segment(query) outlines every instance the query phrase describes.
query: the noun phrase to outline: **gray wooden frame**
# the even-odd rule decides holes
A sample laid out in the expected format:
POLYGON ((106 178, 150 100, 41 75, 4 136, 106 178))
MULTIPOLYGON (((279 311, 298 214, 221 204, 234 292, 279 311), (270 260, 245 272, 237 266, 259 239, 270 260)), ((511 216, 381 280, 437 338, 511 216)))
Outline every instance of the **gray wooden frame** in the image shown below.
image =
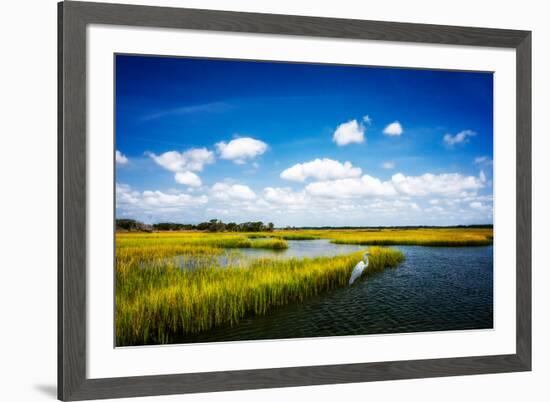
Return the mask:
POLYGON ((59 83, 58 106, 58 374, 58 398, 62 400, 76 400, 282 387, 493 373, 531 371, 531 31, 525 31, 325 18, 111 4, 74 2, 64 2, 58 4, 58 79, 59 83), (516 354, 350 364, 145 376, 135 377, 90 379, 86 377, 86 76, 86 27, 90 24, 101 24, 308 36, 510 48, 516 50, 516 122, 517 165, 516 188, 517 211, 516 300, 516 354))

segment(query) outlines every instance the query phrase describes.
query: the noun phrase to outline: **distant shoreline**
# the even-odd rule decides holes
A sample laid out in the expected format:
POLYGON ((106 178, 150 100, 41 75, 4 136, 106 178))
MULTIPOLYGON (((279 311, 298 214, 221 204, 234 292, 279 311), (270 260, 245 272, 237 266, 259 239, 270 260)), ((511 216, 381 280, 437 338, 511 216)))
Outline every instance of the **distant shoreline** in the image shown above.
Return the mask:
MULTIPOLYGON (((396 229, 402 230, 427 229, 493 229, 494 225, 492 224, 450 225, 446 226, 428 225, 407 225, 369 226, 293 226, 277 227, 272 224, 268 227, 263 224, 263 222, 231 223, 228 225, 233 225, 233 229, 225 228, 226 225, 222 221, 212 220, 225 226, 218 231, 241 232, 267 231, 302 230, 373 230, 396 229), (235 228, 247 224, 258 224, 258 228, 249 228, 253 230, 237 229, 235 228)), ((164 222, 159 222, 148 224, 132 219, 115 219, 116 232, 127 232, 136 231, 155 232, 170 231, 174 232, 181 231, 196 231, 198 232, 211 231, 207 226, 200 227, 208 224, 206 222, 195 224, 190 223, 164 222)))

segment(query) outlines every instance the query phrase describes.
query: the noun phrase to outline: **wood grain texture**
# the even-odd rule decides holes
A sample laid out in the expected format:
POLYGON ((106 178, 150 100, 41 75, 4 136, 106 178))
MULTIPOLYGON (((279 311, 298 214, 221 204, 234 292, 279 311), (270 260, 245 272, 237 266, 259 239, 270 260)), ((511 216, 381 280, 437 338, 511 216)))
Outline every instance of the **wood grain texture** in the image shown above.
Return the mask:
POLYGON ((59 307, 62 314, 59 318, 62 336, 59 342, 61 346, 59 366, 61 382, 58 392, 60 398, 66 398, 81 387, 86 378, 86 81, 85 70, 86 66, 85 23, 78 15, 78 7, 63 7, 62 16, 63 24, 60 43, 63 65, 60 84, 63 97, 61 101, 62 124, 59 133, 61 147, 59 179, 62 210, 59 222, 61 233, 59 269, 60 281, 58 285, 59 307))
POLYGON ((80 3, 66 3, 73 8, 77 8, 87 23, 190 29, 232 32, 248 32, 269 34, 377 40, 466 45, 500 47, 517 47, 528 32, 524 31, 437 25, 330 18, 288 15, 282 15, 209 10, 98 3, 80 3))
POLYGON ((58 210, 58 399, 74 400, 157 395, 313 385, 523 371, 531 369, 531 33, 526 31, 370 21, 279 15, 94 3, 70 2, 59 4, 58 87, 58 210), (513 48, 517 55, 517 262, 517 354, 421 360, 249 370, 118 378, 90 379, 86 378, 86 25, 101 24, 292 35, 369 40, 377 40, 513 48))
POLYGON ((58 244, 57 255, 58 266, 57 273, 58 292, 57 309, 57 329, 58 333, 57 342, 57 359, 58 365, 57 376, 58 398, 62 397, 61 391, 64 387, 63 369, 64 357, 64 327, 63 322, 64 290, 64 274, 63 253, 64 249, 63 245, 64 223, 63 213, 64 209, 63 196, 63 116, 63 81, 64 66, 63 53, 63 8, 60 2, 57 9, 58 15, 58 64, 57 69, 58 91, 57 108, 58 106, 57 121, 58 128, 57 145, 57 165, 58 177, 57 200, 57 212, 58 220, 57 243, 58 244))
POLYGON ((213 392, 248 389, 275 388, 374 381, 480 374, 513 372, 525 370, 516 355, 456 358, 372 363, 283 368, 184 374, 89 380, 76 392, 71 396, 71 400, 100 399, 108 398, 207 392, 213 392))
POLYGON ((532 111, 531 98, 531 34, 529 33, 516 49, 516 156, 516 223, 517 227, 516 240, 516 323, 517 329, 516 352, 525 365, 531 368, 532 341, 531 327, 532 317, 532 298, 531 289, 532 279, 531 244, 532 240, 531 203, 532 186, 531 171, 532 166, 531 153, 531 115, 532 111))

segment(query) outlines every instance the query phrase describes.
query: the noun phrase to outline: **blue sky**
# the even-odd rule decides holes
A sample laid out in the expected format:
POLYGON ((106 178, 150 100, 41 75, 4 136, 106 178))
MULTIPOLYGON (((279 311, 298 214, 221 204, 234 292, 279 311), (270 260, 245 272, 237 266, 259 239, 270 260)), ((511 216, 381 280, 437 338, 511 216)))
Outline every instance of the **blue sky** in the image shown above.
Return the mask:
POLYGON ((194 223, 214 218, 239 222, 251 220, 273 221, 278 226, 454 225, 459 224, 492 223, 493 77, 491 73, 379 68, 348 66, 116 55, 116 215, 150 222, 169 221, 194 223))

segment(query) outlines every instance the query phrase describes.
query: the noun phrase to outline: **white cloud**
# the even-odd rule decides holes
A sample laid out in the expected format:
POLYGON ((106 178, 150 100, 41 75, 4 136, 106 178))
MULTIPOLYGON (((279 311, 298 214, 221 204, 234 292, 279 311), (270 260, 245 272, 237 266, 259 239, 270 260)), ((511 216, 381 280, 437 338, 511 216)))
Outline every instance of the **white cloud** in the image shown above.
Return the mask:
POLYGON ((365 128, 362 124, 358 123, 356 119, 340 124, 335 131, 333 135, 333 141, 339 146, 343 146, 354 143, 363 143, 365 140, 364 136, 365 128))
POLYGON ((208 150, 205 148, 194 148, 183 152, 173 151, 169 151, 159 155, 152 153, 147 154, 159 165, 168 170, 173 172, 196 171, 202 171, 204 165, 213 163, 215 161, 213 152, 208 150))
POLYGON ((289 187, 280 188, 266 187, 264 189, 263 196, 265 201, 277 204, 285 204, 291 206, 299 206, 307 204, 307 200, 306 195, 302 192, 293 192, 289 187))
POLYGON ((116 200, 117 206, 120 202, 120 204, 137 204, 140 199, 140 193, 131 189, 130 185, 116 183, 116 187, 115 191, 116 193, 116 200))
POLYGON ((186 165, 187 161, 180 152, 176 151, 169 151, 159 155, 152 153, 148 154, 158 165, 169 171, 176 172, 184 170, 186 165))
MULTIPOLYGON (((323 192, 324 188, 314 183, 304 190, 295 191, 288 187, 279 188, 265 187, 262 196, 256 202, 257 210, 272 217, 277 222, 283 221, 293 225, 297 219, 316 219, 321 216, 316 225, 327 225, 327 216, 331 216, 330 221, 348 225, 367 225, 372 223, 373 218, 380 223, 379 219, 386 219, 390 217, 398 217, 402 219, 413 213, 418 214, 424 209, 416 202, 392 192, 393 196, 378 196, 371 193, 384 190, 376 189, 376 184, 367 182, 369 178, 365 178, 366 186, 350 189, 348 181, 359 185, 362 179, 345 179, 330 183, 329 192, 323 192), (333 193, 336 183, 349 192, 333 193)), ((382 182, 377 185, 383 187, 382 182)))
POLYGON ((415 196, 425 196, 431 194, 436 194, 448 196, 464 194, 464 192, 477 190, 483 187, 481 180, 474 176, 466 176, 456 173, 446 173, 437 175, 428 173, 418 176, 407 176, 399 173, 392 176, 391 182, 396 190, 400 193, 415 196))
POLYGON ((481 202, 475 201, 476 202, 472 202, 469 204, 471 208, 477 209, 481 209, 483 208, 483 204, 481 202))
POLYGON ((128 158, 118 150, 116 150, 115 154, 115 158, 116 164, 123 165, 127 164, 128 162, 128 158))
POLYGON ((369 115, 365 115, 363 118, 363 120, 365 123, 370 124, 372 123, 372 119, 369 115))
POLYGON ((243 137, 232 140, 228 143, 223 142, 223 141, 216 144, 217 151, 222 159, 231 160, 238 164, 244 164, 247 159, 252 159, 264 153, 268 148, 267 144, 262 141, 248 137, 243 137))
POLYGON ((288 187, 279 188, 266 186, 261 196, 253 203, 243 202, 244 208, 239 204, 239 211, 253 211, 254 216, 269 216, 278 226, 293 225, 299 220, 303 225, 320 226, 328 224, 357 226, 362 225, 414 225, 423 224, 450 225, 464 223, 483 223, 491 221, 492 199, 490 195, 479 195, 474 191, 465 195, 458 195, 454 197, 434 198, 416 197, 388 190, 388 195, 372 195, 374 189, 390 185, 392 180, 369 183, 362 185, 362 178, 320 182, 330 187, 323 188, 313 183, 304 190, 294 190, 288 187), (471 202, 478 202, 482 204, 480 209, 468 207, 471 202), (343 191, 339 191, 337 185, 340 185, 343 191), (307 191, 313 189, 326 191, 307 191))
POLYGON ((327 158, 320 159, 318 158, 312 161, 303 163, 299 163, 283 171, 280 175, 281 178, 292 181, 303 182, 308 178, 314 178, 320 180, 328 180, 355 177, 359 177, 362 172, 360 168, 354 167, 351 163, 347 161, 343 163, 327 158))
POLYGON ((152 153, 147 153, 147 155, 151 157, 157 164, 165 169, 170 171, 175 172, 181 171, 185 169, 186 162, 187 162, 180 152, 176 151, 169 151, 159 155, 152 153))
POLYGON ((384 128, 383 133, 389 136, 398 136, 402 135, 403 131, 403 129, 399 121, 395 121, 384 128))
POLYGON ((332 198, 348 198, 374 196, 397 196, 395 195, 422 197, 430 195, 457 196, 464 196, 470 191, 476 191, 484 186, 483 182, 475 176, 465 176, 455 173, 442 174, 436 175, 429 173, 418 176, 406 176, 399 173, 392 176, 391 180, 386 181, 367 175, 357 178, 352 178, 315 182, 306 186, 307 193, 313 196, 332 198))
POLYGON ((116 183, 116 202, 117 208, 120 208, 127 212, 142 213, 164 211, 168 210, 173 211, 181 210, 187 208, 201 206, 207 203, 208 199, 205 195, 193 196, 185 193, 154 191, 148 190, 141 192, 132 189, 128 184, 116 183))
POLYGON ((457 144, 463 144, 469 142, 470 137, 474 137, 477 133, 471 130, 463 130, 455 135, 449 134, 445 134, 443 138, 444 143, 449 147, 453 147, 457 144))
POLYGON ((198 175, 192 172, 198 172, 202 171, 205 165, 215 163, 214 153, 205 148, 193 148, 183 152, 173 151, 169 151, 159 155, 152 153, 147 154, 160 166, 167 170, 175 173, 174 177, 176 182, 194 187, 200 187, 202 183, 198 175))
POLYGON ((173 194, 169 193, 165 193, 157 190, 158 191, 145 191, 141 194, 142 200, 145 205, 159 207, 173 207, 180 208, 192 206, 204 205, 208 201, 207 197, 203 195, 195 197, 184 193, 173 194))
POLYGON ((210 190, 210 193, 212 197, 218 200, 252 200, 256 198, 256 195, 253 190, 249 187, 245 185, 239 184, 233 184, 227 183, 219 182, 214 184, 210 190))
POLYGON ((476 200, 469 203, 470 208, 475 210, 478 211, 488 212, 492 213, 492 200, 488 201, 489 202, 484 202, 480 200, 476 200))
POLYGON ((192 148, 182 153, 182 155, 187 161, 186 166, 188 170, 195 171, 202 171, 205 164, 213 164, 215 160, 214 153, 205 148, 192 148))
POLYGON ((183 172, 177 172, 175 175, 175 181, 178 183, 186 185, 193 187, 199 187, 203 184, 199 176, 194 173, 190 171, 185 171, 183 172))
POLYGON ((385 169, 394 169, 395 167, 395 163, 392 161, 385 161, 387 162, 383 162, 381 166, 385 169))
POLYGON ((306 186, 306 190, 310 195, 318 197, 339 198, 344 198, 368 196, 380 196, 395 195, 396 191, 390 182, 383 182, 378 179, 368 175, 365 175, 360 178, 351 178, 328 181, 323 181, 312 183, 306 186))

